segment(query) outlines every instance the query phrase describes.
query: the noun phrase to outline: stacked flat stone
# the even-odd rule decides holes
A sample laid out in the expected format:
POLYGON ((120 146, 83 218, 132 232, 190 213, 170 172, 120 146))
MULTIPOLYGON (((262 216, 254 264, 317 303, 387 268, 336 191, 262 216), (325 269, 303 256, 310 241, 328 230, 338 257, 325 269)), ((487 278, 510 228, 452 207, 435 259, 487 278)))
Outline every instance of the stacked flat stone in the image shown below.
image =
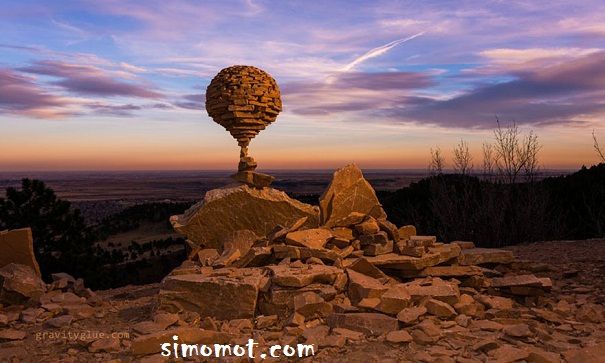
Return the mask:
POLYGON ((206 91, 206 107, 208 114, 216 122, 226 128, 237 141, 242 150, 240 157, 247 157, 247 148, 251 139, 273 122, 282 109, 279 87, 274 79, 267 73, 255 67, 240 65, 236 65, 221 70, 212 80, 206 91))

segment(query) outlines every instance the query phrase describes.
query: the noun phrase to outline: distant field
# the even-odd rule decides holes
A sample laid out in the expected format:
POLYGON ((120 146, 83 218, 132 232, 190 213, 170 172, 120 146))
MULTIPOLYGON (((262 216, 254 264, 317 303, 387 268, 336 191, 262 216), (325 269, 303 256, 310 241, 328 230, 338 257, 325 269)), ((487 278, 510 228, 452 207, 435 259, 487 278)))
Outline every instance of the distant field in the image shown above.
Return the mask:
MULTIPOLYGON (((233 182, 229 177, 231 171, 187 171, 181 172, 152 171, 148 172, 0 172, 0 195, 4 194, 4 189, 9 186, 19 186, 20 179, 25 177, 41 179, 61 197, 73 201, 128 201, 193 200, 200 199, 207 190, 227 185, 233 182)), ((289 193, 300 194, 320 194, 329 185, 333 170, 317 171, 265 171, 276 177, 273 186, 289 193)), ((426 171, 392 170, 367 170, 365 176, 377 190, 393 190, 401 188, 426 176, 426 171)))
MULTIPOLYGON (((18 187, 22 178, 34 178, 42 180, 57 193, 59 197, 71 201, 74 207, 80 209, 88 222, 96 222, 107 216, 118 212, 130 206, 147 202, 168 201, 194 202, 200 200, 206 191, 233 183, 229 176, 233 171, 172 171, 100 172, 0 172, 0 196, 4 195, 6 187, 18 187)), ((272 186, 293 195, 319 195, 327 188, 334 170, 308 170, 278 171, 264 170, 277 178, 272 186)), ((390 191, 400 189, 427 176, 426 170, 365 170, 364 175, 376 190, 390 191)), ((543 176, 566 174, 566 171, 548 171, 543 176)))

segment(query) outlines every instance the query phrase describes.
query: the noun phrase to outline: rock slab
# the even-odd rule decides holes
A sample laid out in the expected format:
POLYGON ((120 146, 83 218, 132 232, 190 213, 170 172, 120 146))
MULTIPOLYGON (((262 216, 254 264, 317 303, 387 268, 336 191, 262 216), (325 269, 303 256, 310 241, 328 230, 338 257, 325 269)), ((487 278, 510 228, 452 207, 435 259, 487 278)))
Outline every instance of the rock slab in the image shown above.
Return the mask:
POLYGON ((0 267, 13 263, 24 265, 31 267, 38 276, 40 276, 40 269, 34 253, 32 233, 30 228, 24 228, 20 229, 0 231, 0 267))
POLYGON ((239 230, 249 230, 260 236, 265 236, 277 225, 291 225, 301 218, 308 217, 304 225, 308 228, 318 227, 319 213, 317 208, 291 198, 284 192, 270 188, 252 188, 248 184, 215 189, 207 192, 203 201, 194 205, 182 215, 171 216, 170 220, 174 229, 185 236, 195 244, 209 248, 223 249, 222 243, 223 237, 239 230))
POLYGON ((321 224, 329 227, 334 226, 335 222, 348 216, 353 212, 362 213, 378 219, 386 219, 386 215, 378 199, 374 190, 367 180, 363 176, 362 171, 354 164, 350 164, 334 172, 332 180, 328 188, 321 197, 319 202, 320 206, 321 224))

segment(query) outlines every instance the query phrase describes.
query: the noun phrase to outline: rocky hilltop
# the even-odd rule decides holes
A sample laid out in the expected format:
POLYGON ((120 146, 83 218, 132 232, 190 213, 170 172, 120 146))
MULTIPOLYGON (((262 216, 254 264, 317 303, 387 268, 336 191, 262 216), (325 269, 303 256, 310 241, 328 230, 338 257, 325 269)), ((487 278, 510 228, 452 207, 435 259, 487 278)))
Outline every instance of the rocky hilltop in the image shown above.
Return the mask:
MULTIPOLYGON (((315 355, 305 361, 397 362, 601 362, 605 356, 605 309, 603 305, 603 240, 580 243, 546 243, 501 250, 478 248, 470 241, 439 242, 434 236, 419 235, 414 226, 395 226, 383 210, 372 187, 354 164, 337 171, 317 207, 298 202, 276 189, 246 185, 230 186, 207 193, 203 201, 171 220, 176 230, 188 237, 190 257, 159 284, 94 292, 84 286, 84 281, 65 274, 54 274, 52 283, 45 284, 31 266, 10 263, 0 269, 0 361, 74 362, 105 361, 162 361, 161 343, 171 342, 174 335, 187 344, 244 343, 253 337, 261 350, 271 345, 309 344, 315 346, 315 355)), ((248 361, 238 357, 222 361, 248 361)))

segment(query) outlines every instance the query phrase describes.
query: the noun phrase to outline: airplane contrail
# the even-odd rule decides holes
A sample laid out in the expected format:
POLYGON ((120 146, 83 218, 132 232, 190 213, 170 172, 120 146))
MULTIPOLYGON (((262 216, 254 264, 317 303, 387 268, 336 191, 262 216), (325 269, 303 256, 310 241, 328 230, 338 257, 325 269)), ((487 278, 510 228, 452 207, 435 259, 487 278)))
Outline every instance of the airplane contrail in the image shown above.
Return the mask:
POLYGON ((343 72, 348 72, 361 63, 367 60, 381 55, 387 52, 393 48, 401 44, 411 40, 424 34, 426 32, 420 32, 409 37, 396 40, 381 46, 372 49, 357 58, 340 69, 343 72))

